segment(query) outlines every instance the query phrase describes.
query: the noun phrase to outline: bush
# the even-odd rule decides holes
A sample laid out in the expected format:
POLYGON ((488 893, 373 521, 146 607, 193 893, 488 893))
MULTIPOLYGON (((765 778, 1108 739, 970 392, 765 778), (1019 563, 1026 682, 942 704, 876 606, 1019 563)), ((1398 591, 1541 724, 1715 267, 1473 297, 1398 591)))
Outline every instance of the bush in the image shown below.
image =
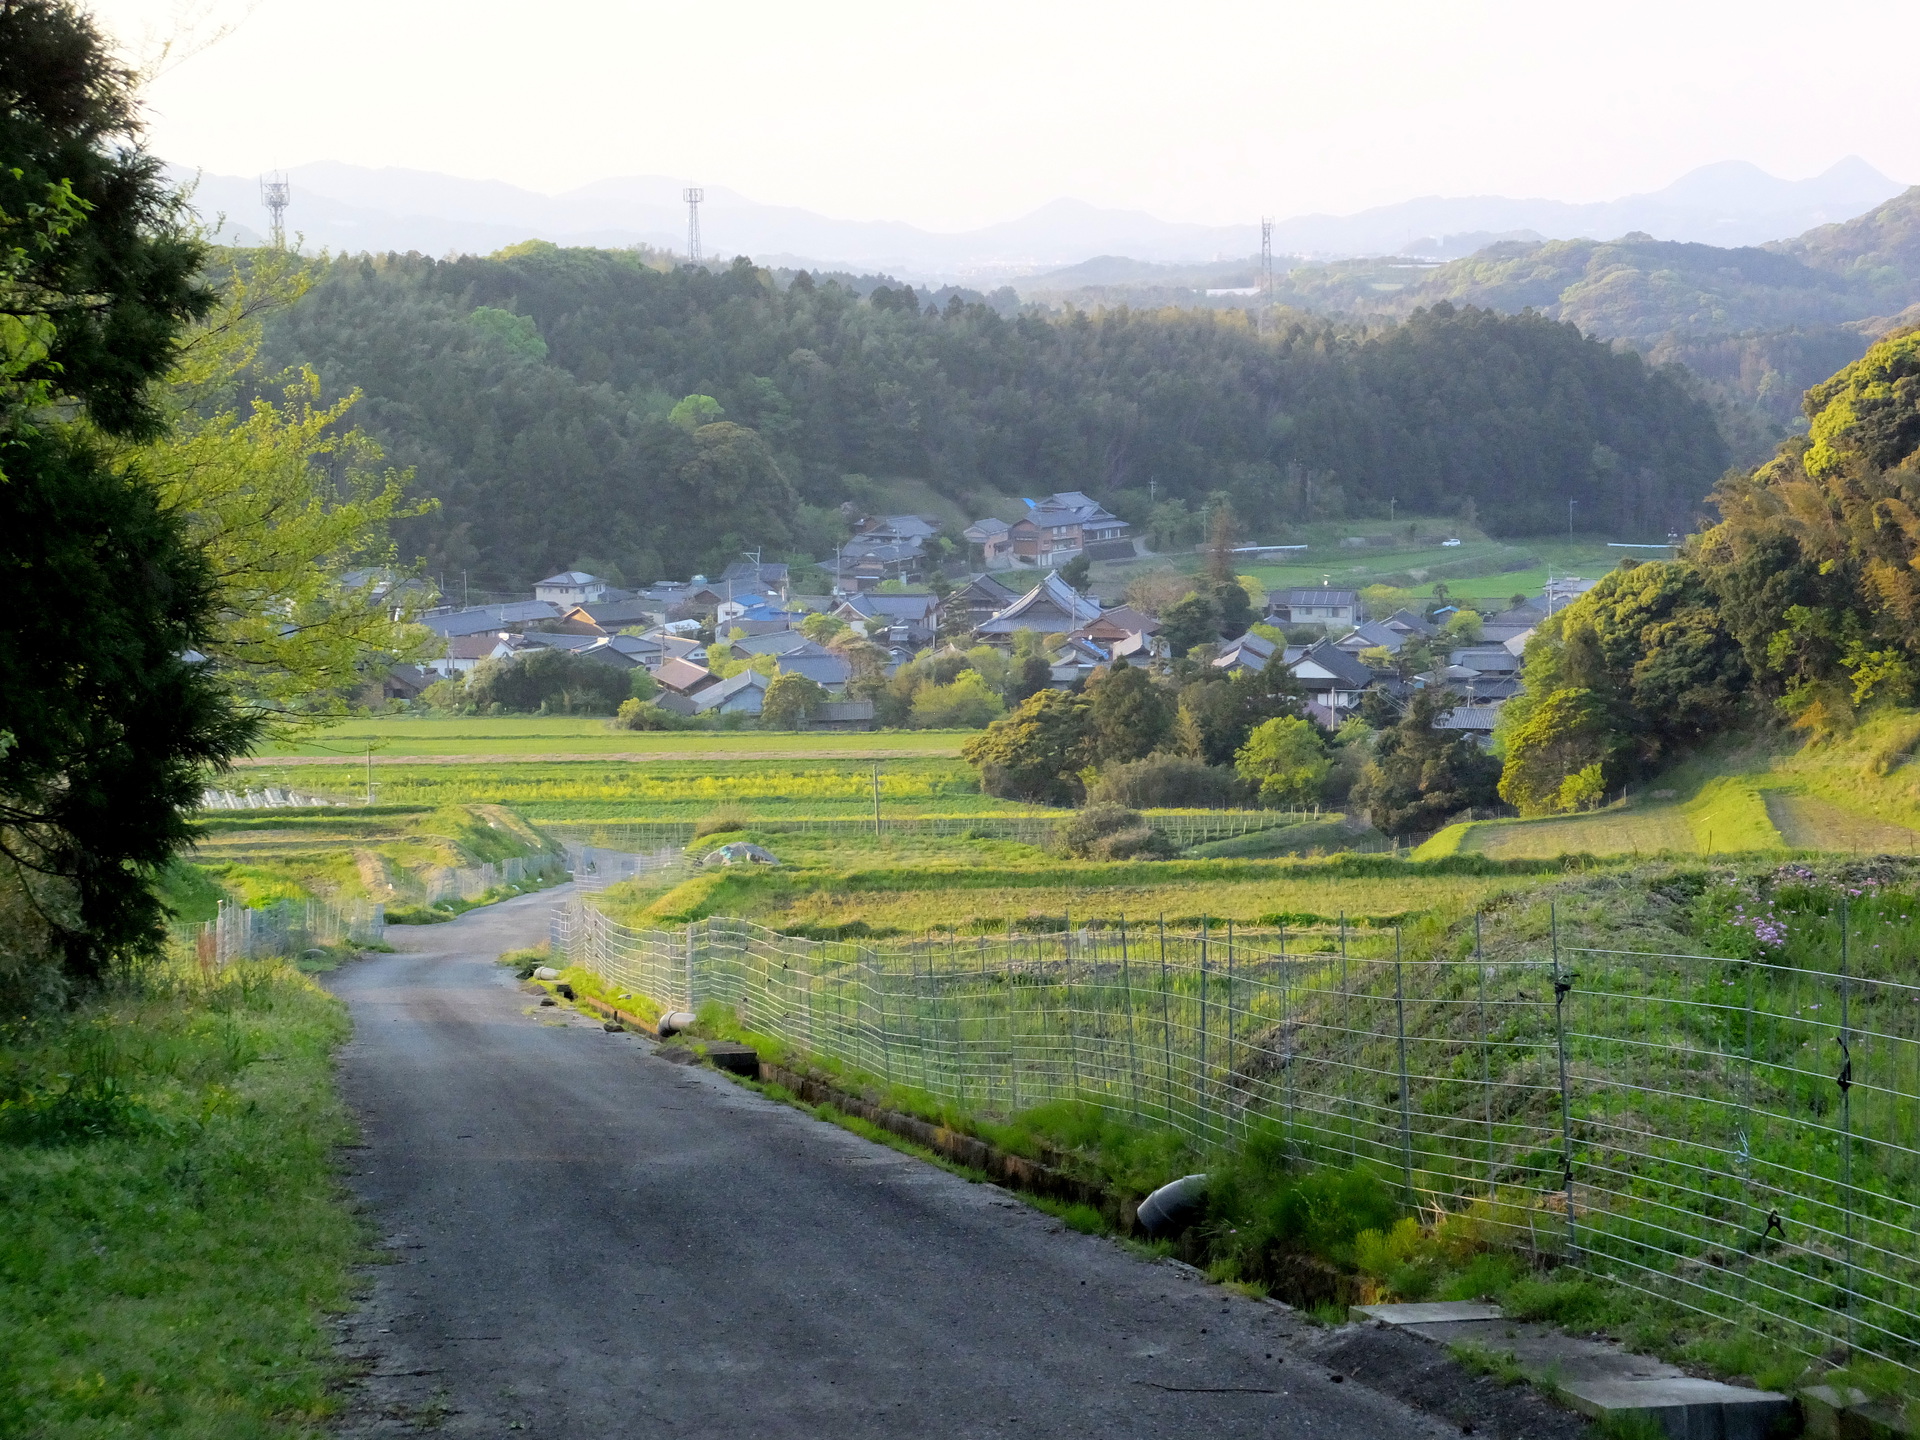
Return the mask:
POLYGON ((1252 798, 1251 789, 1231 768, 1212 766, 1189 756, 1161 753, 1134 762, 1104 766, 1088 789, 1088 803, 1150 808, 1230 808, 1247 805, 1252 798))
POLYGON ((1236 769, 1250 783, 1259 784, 1261 803, 1281 807, 1303 807, 1316 803, 1332 764, 1318 727, 1311 722, 1294 716, 1269 719, 1254 728, 1236 756, 1236 769))
POLYGON ((691 719, 666 710, 656 704, 631 698, 621 703, 616 714, 616 727, 637 731, 660 731, 689 728, 691 719))
POLYGON ((982 729, 1006 713, 1001 697, 993 692, 982 675, 971 669, 959 672, 949 683, 923 684, 913 695, 910 724, 915 728, 960 729, 968 728, 982 729))
POLYGON ((693 834, 696 840, 708 835, 745 830, 752 819, 744 807, 730 805, 721 807, 696 821, 693 834))
POLYGON ((1084 808, 1059 828, 1059 842, 1075 858, 1102 860, 1154 859, 1171 857, 1175 848, 1164 834, 1152 828, 1138 812, 1119 805, 1101 804, 1084 808))
POLYGON ((527 651, 514 658, 482 661, 471 673, 467 688, 468 700, 483 713, 496 705, 500 711, 521 712, 612 714, 631 696, 630 679, 625 671, 554 648, 540 648, 527 651))

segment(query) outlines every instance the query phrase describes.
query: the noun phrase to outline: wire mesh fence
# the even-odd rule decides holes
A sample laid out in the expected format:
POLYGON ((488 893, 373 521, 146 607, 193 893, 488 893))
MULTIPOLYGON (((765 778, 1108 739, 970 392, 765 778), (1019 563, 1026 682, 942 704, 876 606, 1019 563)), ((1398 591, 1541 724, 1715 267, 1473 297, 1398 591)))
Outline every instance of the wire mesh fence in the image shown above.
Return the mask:
POLYGON ((344 943, 377 943, 382 939, 385 924, 384 905, 378 902, 339 902, 311 899, 302 901, 289 900, 257 909, 223 899, 219 904, 215 919, 190 928, 190 937, 197 957, 202 963, 223 965, 237 959, 292 955, 320 946, 344 943))
POLYGON ((645 875, 675 872, 689 868, 680 850, 670 847, 638 853, 588 845, 570 843, 565 846, 568 867, 576 885, 581 891, 599 891, 613 885, 645 875))
POLYGON ((514 857, 477 866, 426 871, 418 881, 420 903, 430 905, 451 898, 467 901, 477 900, 496 889, 538 878, 558 878, 565 869, 565 862, 561 856, 543 854, 524 857, 514 857))
POLYGON ((1812 1354, 1834 1347, 1920 1370, 1920 987, 1889 973, 1864 973, 1844 922, 1830 965, 1581 947, 1555 928, 1526 959, 1488 960, 1478 946, 1464 959, 1405 960, 1397 929, 1236 930, 1233 925, 1183 933, 1121 921, 1047 933, 933 938, 883 946, 787 937, 744 920, 715 918, 673 931, 635 931, 578 896, 554 908, 554 953, 673 1009, 720 1001, 750 1029, 879 1078, 991 1116, 1071 1097, 1182 1132, 1204 1151, 1234 1147, 1257 1130, 1280 1133, 1303 1163, 1365 1163, 1397 1184, 1409 1206, 1468 1207, 1536 1250, 1705 1312, 1756 1318, 1812 1354))

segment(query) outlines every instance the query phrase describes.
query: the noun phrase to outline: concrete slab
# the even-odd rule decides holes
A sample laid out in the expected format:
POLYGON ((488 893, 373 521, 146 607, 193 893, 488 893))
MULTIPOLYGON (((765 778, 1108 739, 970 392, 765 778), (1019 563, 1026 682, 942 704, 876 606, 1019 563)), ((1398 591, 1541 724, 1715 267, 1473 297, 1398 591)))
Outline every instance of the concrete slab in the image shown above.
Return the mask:
POLYGON ((1550 1327, 1506 1320, 1497 1305, 1473 1302, 1353 1306, 1349 1313, 1354 1321, 1383 1323, 1442 1345, 1470 1344, 1510 1357, 1527 1379, 1562 1394, 1574 1407, 1597 1418, 1638 1413, 1654 1420, 1674 1440, 1765 1440, 1778 1420, 1791 1411, 1793 1403, 1787 1396, 1698 1379, 1663 1361, 1630 1353, 1613 1344, 1566 1335, 1550 1327))
POLYGON ((1845 1392, 1834 1386, 1816 1385, 1800 1391, 1806 1434, 1812 1440, 1904 1440, 1918 1432, 1894 1405, 1872 1401, 1865 1391, 1849 1387, 1845 1392))
POLYGON ((759 1059, 756 1052, 747 1045, 725 1041, 703 1041, 695 1043, 705 1058, 719 1069, 750 1077, 757 1077, 759 1072, 759 1059))
POLYGON ((1481 1302, 1434 1302, 1421 1303, 1382 1304, 1350 1307, 1349 1318, 1359 1321, 1374 1321, 1399 1326, 1462 1322, 1491 1321, 1503 1318, 1503 1313, 1497 1305, 1481 1302))
POLYGON ((1746 1389, 1709 1380, 1684 1376, 1649 1379, 1578 1380, 1560 1383, 1559 1390, 1574 1407, 1600 1420, 1633 1414, 1654 1419, 1672 1440, 1767 1440, 1776 1424, 1792 1413, 1793 1401, 1784 1394, 1746 1389))

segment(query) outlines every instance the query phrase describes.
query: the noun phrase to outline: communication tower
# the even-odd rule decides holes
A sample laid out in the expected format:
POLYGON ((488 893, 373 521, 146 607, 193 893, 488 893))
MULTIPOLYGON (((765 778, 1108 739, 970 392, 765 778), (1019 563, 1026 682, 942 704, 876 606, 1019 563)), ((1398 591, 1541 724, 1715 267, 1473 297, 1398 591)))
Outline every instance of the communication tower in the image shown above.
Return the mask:
POLYGON ((702 261, 699 219, 699 207, 704 199, 704 189, 699 187, 688 187, 683 192, 683 198, 688 206, 688 224, 687 255, 689 264, 698 267, 702 261))
POLYGON ((273 172, 261 179, 261 199, 270 212, 270 244, 277 249, 285 249, 284 214, 290 202, 290 185, 284 173, 273 172))
POLYGON ((1259 282, 1261 293, 1262 308, 1260 316, 1260 328, 1263 333, 1270 327, 1275 288, 1274 280, 1272 238, 1274 223, 1271 217, 1264 217, 1261 221, 1261 244, 1259 282))

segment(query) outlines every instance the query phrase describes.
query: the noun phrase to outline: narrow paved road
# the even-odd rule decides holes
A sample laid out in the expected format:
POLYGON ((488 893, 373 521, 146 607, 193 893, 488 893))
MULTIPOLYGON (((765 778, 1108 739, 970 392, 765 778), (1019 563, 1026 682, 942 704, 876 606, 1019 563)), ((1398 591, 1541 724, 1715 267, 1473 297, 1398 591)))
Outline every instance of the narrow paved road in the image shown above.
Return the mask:
POLYGON ((356 1035, 342 1056, 343 1085, 364 1129, 353 1178, 395 1261, 375 1269, 371 1302, 343 1328, 342 1343, 371 1367, 343 1428, 354 1435, 401 1434, 432 1425, 442 1434, 601 1437, 652 1434, 829 1440, 917 1437, 1336 1437, 1340 1440, 1455 1434, 1358 1385, 1337 1383, 1288 1344, 1296 1324, 1280 1309, 1231 1295, 1168 1266, 1139 1262, 1111 1242, 1074 1234, 991 1186, 972 1184, 759 1096, 714 1073, 660 1061, 647 1041, 535 1005, 494 958, 543 935, 551 895, 526 897, 438 926, 389 930, 402 952, 348 965, 330 979, 352 1010, 356 1035))

